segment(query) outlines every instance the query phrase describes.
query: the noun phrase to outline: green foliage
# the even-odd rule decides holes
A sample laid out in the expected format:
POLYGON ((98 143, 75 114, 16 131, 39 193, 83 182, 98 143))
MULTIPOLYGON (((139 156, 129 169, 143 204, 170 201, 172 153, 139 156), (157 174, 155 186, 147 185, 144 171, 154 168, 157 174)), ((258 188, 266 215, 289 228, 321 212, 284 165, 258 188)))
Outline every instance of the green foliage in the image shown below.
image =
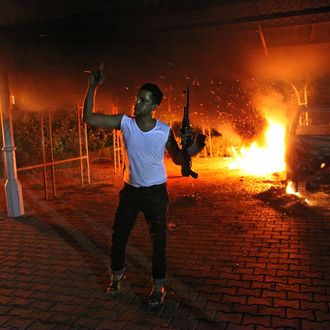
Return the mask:
POLYGON ((89 145, 89 149, 92 151, 96 151, 104 147, 107 147, 112 146, 113 141, 112 138, 112 131, 104 129, 98 128, 94 128, 90 127, 88 129, 89 145))
MULTIPOLYGON (((31 165, 39 164, 43 162, 42 144, 41 115, 43 115, 43 119, 45 156, 47 162, 51 161, 51 147, 49 120, 49 114, 46 110, 44 113, 36 112, 29 112, 17 108, 12 111, 13 117, 14 139, 15 139, 17 166, 20 167, 31 165)), ((54 160, 60 160, 79 156, 79 144, 78 123, 77 112, 75 108, 68 110, 60 109, 51 113, 51 119, 52 141, 54 160)), ((112 145, 112 131, 103 129, 89 127, 87 130, 88 134, 89 150, 93 152, 112 145)), ((82 150, 85 155, 86 150, 85 146, 84 129, 84 125, 81 123, 81 134, 82 150)))
MULTIPOLYGON (((52 127, 52 139, 53 146, 54 156, 56 160, 61 159, 72 157, 79 155, 79 147, 77 118, 77 114, 76 109, 71 109, 68 111, 57 111, 52 113, 51 117, 52 127)), ((49 122, 47 122, 45 129, 49 129, 49 122)), ((81 126, 81 133, 83 134, 82 128, 81 126)), ((49 140, 47 144, 49 145, 49 140)))
POLYGON ((42 162, 41 132, 40 125, 40 114, 36 113, 13 112, 13 117, 14 139, 16 148, 16 158, 18 167, 30 165, 35 164, 42 162))

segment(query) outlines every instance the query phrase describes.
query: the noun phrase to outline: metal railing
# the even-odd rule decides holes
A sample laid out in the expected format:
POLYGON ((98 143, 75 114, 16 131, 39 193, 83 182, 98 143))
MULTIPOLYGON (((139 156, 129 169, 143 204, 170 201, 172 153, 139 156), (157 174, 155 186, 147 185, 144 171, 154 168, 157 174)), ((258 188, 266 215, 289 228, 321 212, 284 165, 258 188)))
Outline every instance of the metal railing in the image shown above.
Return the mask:
POLYGON ((79 161, 80 175, 81 185, 84 186, 86 179, 89 185, 91 181, 90 177, 89 156, 88 143, 87 126, 88 125, 84 124, 84 137, 85 155, 83 155, 83 149, 81 127, 81 114, 82 106, 77 106, 77 123, 79 146, 79 156, 60 160, 55 160, 54 157, 53 138, 52 125, 52 121, 51 112, 48 110, 49 137, 50 153, 51 157, 51 161, 46 160, 45 134, 44 123, 44 115, 42 112, 41 115, 40 125, 41 131, 41 139, 42 155, 43 161, 42 163, 28 166, 17 168, 17 171, 20 172, 35 169, 42 168, 43 172, 43 178, 45 199, 49 199, 48 189, 47 170, 50 166, 51 172, 51 179, 52 185, 53 197, 56 197, 57 193, 56 189, 55 168, 56 165, 61 164, 72 162, 79 161), (85 176, 84 169, 84 160, 86 164, 86 174, 85 176))

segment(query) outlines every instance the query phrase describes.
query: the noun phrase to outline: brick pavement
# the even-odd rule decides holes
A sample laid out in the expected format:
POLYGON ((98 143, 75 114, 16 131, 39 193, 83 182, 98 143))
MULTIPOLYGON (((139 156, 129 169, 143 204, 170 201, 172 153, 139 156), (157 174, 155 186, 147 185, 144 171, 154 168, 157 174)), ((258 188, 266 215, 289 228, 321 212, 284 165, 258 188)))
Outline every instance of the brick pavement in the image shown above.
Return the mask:
MULTIPOLYGON (((82 188, 71 182, 78 182, 77 175, 64 170, 61 174, 68 181, 58 187, 59 197, 45 202, 38 175, 26 174, 21 176, 24 192, 26 215, 19 219, 6 218, 4 211, 0 222, 0 329, 7 329, 251 329, 330 329, 330 234, 329 217, 321 214, 290 215, 272 207, 267 201, 257 198, 257 194, 269 188, 273 184, 266 180, 241 177, 238 172, 229 173, 224 167, 211 165, 202 160, 195 160, 194 167, 201 174, 198 180, 178 177, 178 170, 170 169, 168 183, 170 195, 168 242, 168 273, 166 306, 156 312, 149 312, 146 305, 150 288, 150 246, 145 222, 140 216, 129 241, 127 252, 127 272, 123 287, 124 295, 117 299, 108 298, 105 293, 109 280, 109 259, 108 255, 110 232, 121 179, 112 175, 110 166, 92 165, 93 185, 82 188)), ((1 209, 5 210, 4 199, 1 195, 1 209)))

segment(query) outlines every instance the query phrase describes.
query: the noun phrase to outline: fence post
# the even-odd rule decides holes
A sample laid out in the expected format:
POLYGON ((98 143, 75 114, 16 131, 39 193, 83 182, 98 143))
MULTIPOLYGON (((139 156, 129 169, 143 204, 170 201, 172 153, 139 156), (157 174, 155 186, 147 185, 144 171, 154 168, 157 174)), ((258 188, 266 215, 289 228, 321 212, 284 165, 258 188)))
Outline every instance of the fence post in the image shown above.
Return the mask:
POLYGON ((54 160, 54 158, 53 142, 52 131, 52 121, 51 112, 49 108, 48 112, 49 118, 49 130, 50 142, 51 160, 51 172, 52 182, 53 194, 54 198, 57 194, 56 189, 55 173, 54 160))
POLYGON ((212 142, 212 133, 211 126, 208 126, 208 137, 209 147, 210 153, 210 157, 213 157, 212 142))
POLYGON ((83 167, 82 150, 81 133, 81 123, 80 110, 79 112, 80 108, 81 107, 77 106, 77 117, 78 133, 79 147, 80 165, 80 172, 81 182, 81 186, 84 186, 84 174, 83 167))
MULTIPOLYGON (((122 151, 122 141, 121 132, 117 131, 119 130, 114 129, 113 132, 113 141, 114 161, 114 172, 117 173, 117 172, 120 173, 122 172, 123 158, 122 151)), ((118 110, 116 106, 113 106, 112 111, 113 114, 117 114, 118 112, 118 110)))
POLYGON ((40 112, 41 126, 41 141, 42 147, 43 165, 43 173, 44 187, 45 199, 48 200, 48 192, 47 173, 46 159, 45 146, 45 142, 44 129, 44 125, 43 112, 40 112))

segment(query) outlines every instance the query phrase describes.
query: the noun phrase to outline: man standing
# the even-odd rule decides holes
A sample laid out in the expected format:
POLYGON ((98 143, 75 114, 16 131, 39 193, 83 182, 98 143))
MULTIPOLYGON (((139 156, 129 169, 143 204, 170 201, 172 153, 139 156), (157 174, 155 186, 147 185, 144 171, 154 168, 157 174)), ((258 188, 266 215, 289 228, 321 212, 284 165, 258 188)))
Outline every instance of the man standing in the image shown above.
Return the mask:
POLYGON ((182 165, 182 152, 175 139, 174 134, 168 125, 154 118, 153 113, 161 102, 163 94, 155 84, 146 84, 142 85, 136 97, 134 107, 134 116, 130 117, 122 114, 110 115, 93 113, 94 101, 97 87, 104 81, 103 64, 98 70, 91 73, 84 105, 83 120, 89 125, 101 128, 118 129, 122 131, 124 146, 124 186, 119 195, 119 201, 112 229, 111 254, 111 282, 107 293, 114 296, 120 292, 120 282, 124 276, 125 264, 125 252, 128 239, 139 212, 143 212, 148 225, 152 246, 152 272, 153 286, 148 303, 149 308, 153 309, 159 307, 163 304, 166 293, 164 287, 166 268, 166 218, 168 199, 166 184, 167 178, 164 162, 165 151, 167 150, 175 164, 182 165))

